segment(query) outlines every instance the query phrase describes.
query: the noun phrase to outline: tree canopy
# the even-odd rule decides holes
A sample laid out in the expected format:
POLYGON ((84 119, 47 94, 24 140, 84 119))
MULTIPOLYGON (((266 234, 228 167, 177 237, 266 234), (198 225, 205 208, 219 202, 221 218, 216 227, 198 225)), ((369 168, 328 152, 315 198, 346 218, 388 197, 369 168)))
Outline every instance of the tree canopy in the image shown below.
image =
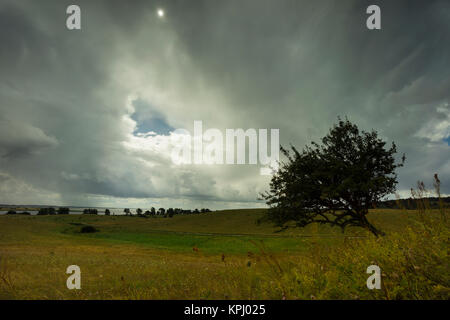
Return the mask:
POLYGON ((334 125, 322 140, 322 145, 312 142, 310 146, 306 146, 301 152, 291 145, 291 151, 281 148, 281 152, 287 157, 287 162, 280 163, 280 168, 273 176, 270 185, 270 190, 260 195, 268 205, 267 218, 284 229, 289 222, 295 222, 295 226, 302 227, 312 223, 327 224, 340 227, 344 230, 347 226, 355 226, 368 229, 376 236, 385 234, 368 221, 366 216, 369 208, 373 207, 384 197, 394 192, 397 181, 396 168, 403 166, 405 159, 404 154, 400 163, 396 163, 394 155, 397 151, 395 143, 386 149, 386 142, 379 138, 376 131, 367 132, 359 130, 357 126, 346 119, 345 121, 339 118, 338 123, 334 125))

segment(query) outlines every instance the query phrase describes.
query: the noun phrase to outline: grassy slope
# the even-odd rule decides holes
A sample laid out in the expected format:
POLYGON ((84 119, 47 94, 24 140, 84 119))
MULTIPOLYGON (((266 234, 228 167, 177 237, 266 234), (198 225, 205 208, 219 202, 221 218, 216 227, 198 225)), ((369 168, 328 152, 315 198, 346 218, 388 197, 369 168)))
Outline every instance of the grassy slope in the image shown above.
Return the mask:
MULTIPOLYGON (((358 298, 361 290, 369 298, 385 298, 387 293, 369 292, 364 288, 366 275, 362 266, 357 267, 362 271, 350 281, 359 283, 357 287, 334 292, 331 288, 338 287, 340 273, 346 274, 360 263, 369 265, 373 259, 383 260, 391 248, 391 242, 382 239, 388 247, 380 251, 372 236, 361 230, 349 230, 343 235, 339 230, 316 226, 279 233, 269 224, 256 225, 255 221, 262 214, 263 210, 235 210, 169 218, 144 218, 120 216, 0 216, 0 298, 181 298, 280 298, 284 296, 291 298, 329 297, 358 298), (65 269, 72 264, 80 265, 82 272, 82 290, 69 291, 65 286, 65 269), (99 229, 100 233, 90 234, 78 233, 82 225, 92 225, 99 229), (348 248, 350 239, 345 236, 361 236, 359 240, 351 240, 351 245, 362 242, 353 252, 348 248), (326 268, 330 268, 329 273, 324 281, 317 273, 317 267, 321 272, 326 268), (333 259, 344 259, 348 259, 341 263, 333 263, 333 259), (263 241, 264 249, 255 247, 263 241), (200 252, 194 252, 192 247, 198 247, 200 252), (293 284, 301 288, 289 288, 293 284), (222 262, 222 252, 226 258, 222 262)), ((406 232, 409 222, 417 220, 415 212, 404 213, 396 210, 375 210, 370 216, 372 221, 383 230, 395 234, 406 232)), ((440 242, 435 249, 440 254, 440 242)), ((392 250, 398 250, 399 245, 394 245, 392 250)), ((387 269, 391 260, 386 260, 387 269)))
MULTIPOLYGON (((19 245, 26 243, 32 243, 36 245, 44 243, 49 245, 67 241, 73 244, 109 245, 120 244, 135 244, 160 249, 182 252, 192 251, 192 247, 198 247, 202 252, 214 254, 223 253, 245 253, 256 249, 250 240, 263 241, 268 249, 272 251, 293 251, 300 250, 304 241, 301 237, 308 237, 319 234, 323 242, 338 242, 344 235, 353 236, 368 236, 367 232, 357 229, 349 230, 343 235, 339 229, 323 226, 313 226, 302 229, 289 229, 283 232, 277 232, 279 229, 267 223, 257 225, 256 221, 264 212, 260 209, 230 210, 195 215, 177 216, 170 218, 146 218, 119 216, 64 215, 50 216, 0 216, 0 246, 15 243, 19 245), (78 231, 84 225, 93 225, 101 231, 93 234, 82 234, 78 231)), ((394 210, 385 210, 372 213, 372 220, 383 229, 401 229, 405 224, 404 214, 394 210)))

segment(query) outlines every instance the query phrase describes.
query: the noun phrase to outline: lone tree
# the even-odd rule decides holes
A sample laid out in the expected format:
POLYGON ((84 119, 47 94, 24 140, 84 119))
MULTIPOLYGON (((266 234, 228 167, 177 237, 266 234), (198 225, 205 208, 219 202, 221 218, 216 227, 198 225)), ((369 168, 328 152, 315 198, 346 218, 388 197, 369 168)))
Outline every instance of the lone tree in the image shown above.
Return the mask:
POLYGON ((367 229, 377 236, 385 234, 367 220, 368 209, 373 207, 385 196, 394 192, 397 181, 396 168, 403 166, 405 159, 404 154, 400 163, 396 163, 393 155, 397 152, 395 142, 389 149, 385 148, 386 143, 379 138, 376 131, 368 132, 360 131, 357 126, 349 121, 338 118, 338 122, 322 140, 322 146, 312 141, 311 146, 306 146, 300 153, 295 147, 291 146, 292 152, 281 147, 281 151, 287 158, 287 162, 280 163, 280 170, 273 175, 270 185, 270 191, 261 194, 261 198, 269 205, 266 218, 282 228, 287 228, 287 224, 294 222, 296 227, 303 227, 311 223, 327 224, 340 227, 344 231, 347 226, 355 226, 367 229))

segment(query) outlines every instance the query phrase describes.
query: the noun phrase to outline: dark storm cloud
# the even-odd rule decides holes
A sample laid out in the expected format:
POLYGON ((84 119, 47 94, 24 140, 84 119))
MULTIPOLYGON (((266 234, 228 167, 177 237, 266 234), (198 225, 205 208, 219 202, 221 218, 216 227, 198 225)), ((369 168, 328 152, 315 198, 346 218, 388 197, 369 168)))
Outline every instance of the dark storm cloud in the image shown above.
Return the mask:
POLYGON ((0 119, 0 156, 6 158, 13 158, 24 157, 44 151, 49 148, 56 147, 58 143, 55 138, 47 136, 41 129, 30 126, 28 123, 12 122, 0 119))
MULTIPOLYGON (((233 112, 240 115, 238 119, 232 119, 242 126, 254 126, 262 123, 281 128, 282 142, 302 145, 311 139, 321 137, 338 115, 345 115, 368 130, 375 128, 386 138, 397 142, 400 151, 408 154, 408 164, 402 172, 400 187, 406 189, 418 179, 430 180, 433 169, 450 177, 448 149, 441 144, 425 146, 428 140, 413 136, 427 123, 446 119, 445 113, 449 114, 450 82, 449 72, 450 40, 450 4, 445 1, 379 1, 382 11, 382 31, 370 31, 365 28, 365 10, 371 1, 343 1, 293 2, 259 1, 257 11, 253 2, 223 1, 219 6, 208 1, 199 9, 182 8, 173 19, 184 45, 198 68, 215 81, 213 85, 231 93, 233 112), (426 166, 426 171, 416 169, 426 166)), ((446 181, 446 191, 450 192, 450 180, 446 181)))
POLYGON ((195 201, 233 201, 237 204, 256 200, 257 192, 267 188, 268 178, 258 176, 258 168, 247 166, 209 166, 173 167, 168 156, 151 149, 165 139, 168 131, 178 127, 191 128, 193 120, 203 120, 206 127, 227 128, 280 128, 281 143, 301 146, 324 135, 338 115, 347 116, 366 130, 376 129, 387 141, 396 141, 399 151, 407 154, 407 165, 400 170, 400 190, 408 190, 418 178, 429 182, 434 172, 440 173, 444 192, 450 193, 450 172, 448 139, 450 122, 449 109, 450 4, 446 1, 377 1, 382 11, 382 31, 369 31, 365 26, 367 1, 193 1, 76 1, 82 9, 82 31, 68 31, 65 27, 67 1, 0 1, 0 173, 18 186, 6 196, 15 201, 30 190, 47 190, 42 196, 65 203, 84 205, 89 200, 83 195, 91 194, 109 198, 105 203, 119 203, 116 198, 127 198, 122 205, 145 198, 163 199, 167 202, 184 199, 195 205, 195 201), (160 134, 151 141, 139 135, 150 131, 160 134), (156 9, 161 7, 167 12, 163 20, 156 17, 156 9))
MULTIPOLYGON (((87 192, 128 196, 133 189, 120 192, 121 186, 133 179, 123 174, 121 184, 104 187, 108 180, 101 175, 108 175, 108 168, 105 167, 104 158, 112 157, 117 152, 115 142, 123 140, 115 125, 116 118, 121 116, 123 105, 110 103, 106 104, 98 95, 99 88, 105 85, 107 68, 111 58, 108 54, 112 45, 111 39, 101 38, 105 30, 100 23, 97 29, 91 21, 91 36, 68 32, 65 28, 65 5, 59 2, 27 3, 11 3, 1 7, 2 24, 2 49, 1 62, 3 71, 1 77, 2 113, 7 116, 10 126, 2 129, 11 133, 2 137, 2 149, 8 143, 9 150, 18 151, 43 147, 53 141, 47 135, 60 142, 58 148, 51 150, 40 156, 27 157, 23 152, 8 152, 9 158, 2 161, 2 168, 32 184, 44 188, 66 192, 87 192), (85 175, 84 184, 69 183, 60 175, 67 171, 85 175), (34 137, 20 137, 35 129, 34 137), (19 159, 11 159, 14 154, 19 159), (40 173, 35 173, 38 166, 40 173)), ((143 196, 142 192, 135 192, 139 196, 143 196)))

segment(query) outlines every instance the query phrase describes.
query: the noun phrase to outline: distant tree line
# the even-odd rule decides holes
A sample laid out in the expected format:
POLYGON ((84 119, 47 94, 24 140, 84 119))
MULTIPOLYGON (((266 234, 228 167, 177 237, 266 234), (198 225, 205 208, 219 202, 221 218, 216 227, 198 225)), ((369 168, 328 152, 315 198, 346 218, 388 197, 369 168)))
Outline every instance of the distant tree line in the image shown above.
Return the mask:
POLYGON ((17 212, 14 210, 10 210, 5 214, 12 215, 18 214, 21 215, 30 215, 30 212, 25 211, 21 212, 17 212))
MULTIPOLYGON (((415 210, 419 209, 420 204, 417 199, 411 198, 406 199, 386 200, 381 202, 377 204, 376 208, 387 209, 394 209, 403 208, 409 210, 415 210)), ((440 199, 437 197, 425 197, 428 202, 430 209, 438 209, 440 206, 438 201, 442 201, 444 207, 450 208, 450 197, 441 197, 440 199)))
POLYGON ((83 214, 92 214, 96 215, 98 214, 98 210, 96 209, 91 208, 87 208, 83 210, 83 214))
POLYGON ((37 214, 38 215, 49 215, 64 214, 68 214, 70 213, 70 209, 67 207, 61 207, 57 209, 52 207, 47 207, 45 208, 40 208, 37 214))
MULTIPOLYGON (((167 210, 164 208, 159 208, 157 211, 155 207, 151 207, 150 210, 146 210, 145 212, 140 208, 136 209, 136 214, 132 214, 129 208, 125 208, 123 211, 127 216, 150 217, 158 217, 156 216, 167 218, 167 217, 171 218, 175 215, 187 215, 192 214, 207 213, 212 211, 206 208, 190 210, 186 210, 179 208, 168 208, 167 210)), ((105 213, 106 215, 106 210, 105 213)))
MULTIPOLYGON (((127 216, 150 217, 159 217, 170 218, 176 215, 184 215, 206 213, 211 212, 211 210, 207 208, 197 209, 191 210, 187 210, 179 208, 168 208, 167 210, 164 208, 160 208, 157 210, 153 207, 152 207, 144 212, 141 208, 136 209, 136 213, 134 215, 129 208, 125 208, 123 211, 127 216)), ((39 208, 37 215, 56 215, 69 214, 71 210, 67 207, 61 207, 57 208, 51 207, 46 207, 42 208, 39 208)), ((86 208, 83 210, 83 214, 87 214, 98 215, 98 209, 92 208, 86 208)), ((23 212, 17 212, 14 210, 10 210, 6 213, 9 215, 17 214, 30 215, 30 213, 25 211, 23 212)), ((104 213, 108 216, 111 215, 111 211, 109 209, 105 209, 104 213)))

